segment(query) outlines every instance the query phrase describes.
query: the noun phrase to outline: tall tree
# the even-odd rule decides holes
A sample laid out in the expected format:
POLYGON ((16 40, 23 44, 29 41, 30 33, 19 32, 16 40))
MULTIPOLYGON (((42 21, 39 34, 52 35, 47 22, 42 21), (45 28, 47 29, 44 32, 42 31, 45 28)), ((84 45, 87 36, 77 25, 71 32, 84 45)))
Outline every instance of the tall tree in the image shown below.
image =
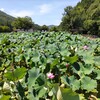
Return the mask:
POLYGON ((64 11, 64 12, 61 24, 60 25, 61 29, 63 30, 67 30, 68 31, 71 27, 71 21, 70 16, 71 18, 71 12, 73 8, 70 6, 69 6, 65 8, 64 11))
POLYGON ((48 31, 49 30, 48 26, 44 25, 42 26, 41 26, 40 30, 43 31, 48 31))
POLYGON ((27 17, 21 17, 23 18, 19 17, 17 18, 12 22, 12 26, 16 28, 17 29, 24 29, 24 31, 29 29, 32 28, 32 27, 34 24, 32 21, 31 17, 25 16, 27 17))

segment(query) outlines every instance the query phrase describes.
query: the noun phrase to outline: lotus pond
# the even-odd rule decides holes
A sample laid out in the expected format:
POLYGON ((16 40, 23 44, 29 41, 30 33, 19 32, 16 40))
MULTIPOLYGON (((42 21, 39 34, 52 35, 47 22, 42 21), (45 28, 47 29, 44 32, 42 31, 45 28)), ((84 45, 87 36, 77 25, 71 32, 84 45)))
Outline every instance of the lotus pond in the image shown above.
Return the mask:
POLYGON ((92 39, 84 37, 80 35, 73 35, 66 32, 35 32, 33 33, 18 33, 0 34, 0 100, 93 100, 99 100, 100 96, 100 38, 92 39))

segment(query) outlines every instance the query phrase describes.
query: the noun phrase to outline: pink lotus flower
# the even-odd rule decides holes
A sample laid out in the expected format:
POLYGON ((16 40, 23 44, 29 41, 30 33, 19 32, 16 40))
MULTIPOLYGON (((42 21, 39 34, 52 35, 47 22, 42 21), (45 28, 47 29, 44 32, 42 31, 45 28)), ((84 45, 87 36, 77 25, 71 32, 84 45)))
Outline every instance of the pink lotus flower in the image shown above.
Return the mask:
POLYGON ((69 64, 66 64, 67 69, 69 66, 69 64))
POLYGON ((86 44, 83 48, 84 50, 88 50, 89 48, 86 44))
POLYGON ((56 76, 52 74, 54 73, 49 73, 51 72, 47 73, 47 77, 50 79, 52 79, 56 76))

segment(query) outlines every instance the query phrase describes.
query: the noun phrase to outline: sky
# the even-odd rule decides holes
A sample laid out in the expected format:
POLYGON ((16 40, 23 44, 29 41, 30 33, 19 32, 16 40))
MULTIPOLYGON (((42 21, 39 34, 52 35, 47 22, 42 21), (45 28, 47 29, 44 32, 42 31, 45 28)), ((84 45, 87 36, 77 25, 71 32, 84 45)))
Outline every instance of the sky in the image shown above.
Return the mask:
POLYGON ((10 15, 16 17, 21 17, 30 16, 35 24, 44 25, 59 25, 61 21, 61 19, 63 15, 62 15, 64 12, 64 8, 68 6, 72 6, 74 7, 77 3, 81 1, 82 0, 3 0, 1 1, 0 2, 0 10, 5 12, 10 15))

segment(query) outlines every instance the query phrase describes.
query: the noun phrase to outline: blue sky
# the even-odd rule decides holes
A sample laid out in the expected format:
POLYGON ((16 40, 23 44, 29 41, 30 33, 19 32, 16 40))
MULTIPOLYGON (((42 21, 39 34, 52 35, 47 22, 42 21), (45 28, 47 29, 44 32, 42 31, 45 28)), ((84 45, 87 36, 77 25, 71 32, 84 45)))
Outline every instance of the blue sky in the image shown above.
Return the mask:
POLYGON ((2 0, 0 3, 0 10, 1 10, 15 17, 21 17, 30 16, 32 18, 33 22, 40 25, 45 25, 43 24, 50 25, 59 25, 59 24, 61 21, 62 15, 64 11, 64 8, 67 6, 72 5, 70 6, 74 6, 80 1, 82 0, 2 0))

